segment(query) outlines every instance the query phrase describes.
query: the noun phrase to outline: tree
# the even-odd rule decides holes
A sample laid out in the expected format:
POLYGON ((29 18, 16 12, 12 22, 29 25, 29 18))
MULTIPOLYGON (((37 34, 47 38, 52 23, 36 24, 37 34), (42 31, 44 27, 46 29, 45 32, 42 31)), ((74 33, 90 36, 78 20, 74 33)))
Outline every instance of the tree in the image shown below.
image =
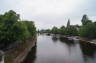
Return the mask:
POLYGON ((85 15, 87 14, 83 15, 81 22, 82 22, 82 25, 86 25, 88 21, 89 20, 87 15, 85 15))
POLYGON ((16 11, 11 10, 5 13, 3 14, 5 15, 0 15, 0 43, 4 43, 5 45, 9 45, 9 44, 14 42, 18 40, 22 40, 20 41, 25 40, 26 40, 26 39, 35 35, 36 33, 36 28, 34 24, 34 22, 30 21, 25 21, 27 22, 21 21, 20 20, 20 15, 15 12, 16 11))
MULTIPOLYGON (((1 15, 0 25, 1 23, 2 25, 0 27, 0 35, 1 39, 0 37, 0 42, 6 42, 9 41, 7 42, 12 42, 16 40, 16 37, 14 37, 14 31, 13 33, 14 25, 18 22, 19 18, 19 14, 15 14, 17 13, 11 10, 7 12, 3 15, 1 15)), ((6 43, 6 44, 7 44, 8 43, 6 43)))
POLYGON ((22 23, 24 23, 27 28, 27 29, 30 33, 31 37, 32 36, 35 34, 36 30, 36 28, 33 21, 22 21, 22 23))
POLYGON ((54 34, 58 34, 59 31, 57 27, 54 26, 52 29, 52 33, 54 34))
POLYGON ((63 34, 64 36, 65 32, 65 26, 61 26, 60 29, 60 34, 63 34))
POLYGON ((44 30, 47 32, 45 33, 51 33, 51 30, 49 29, 44 30))
POLYGON ((87 23, 86 25, 81 27, 79 31, 80 36, 90 38, 96 38, 96 24, 94 23, 87 23))
POLYGON ((65 35, 73 36, 78 35, 78 32, 76 27, 72 25, 71 25, 65 28, 65 35))

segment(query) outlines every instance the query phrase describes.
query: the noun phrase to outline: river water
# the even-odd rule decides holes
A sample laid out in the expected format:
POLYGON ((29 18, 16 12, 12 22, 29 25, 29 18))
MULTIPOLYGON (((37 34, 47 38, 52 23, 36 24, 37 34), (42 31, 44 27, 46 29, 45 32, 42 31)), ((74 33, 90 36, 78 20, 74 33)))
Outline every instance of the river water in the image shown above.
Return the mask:
POLYGON ((37 45, 33 48, 32 49, 29 53, 27 57, 26 58, 23 63, 96 63, 96 46, 91 44, 79 41, 73 41, 65 39, 61 37, 62 38, 58 38, 51 36, 43 35, 39 35, 37 39, 37 45))

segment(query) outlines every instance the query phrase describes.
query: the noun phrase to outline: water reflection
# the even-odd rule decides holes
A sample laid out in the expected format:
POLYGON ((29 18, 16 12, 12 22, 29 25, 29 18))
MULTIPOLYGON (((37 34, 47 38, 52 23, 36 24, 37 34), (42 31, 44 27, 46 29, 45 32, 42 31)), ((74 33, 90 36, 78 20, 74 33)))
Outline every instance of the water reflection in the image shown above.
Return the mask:
POLYGON ((86 43, 85 42, 83 43, 80 42, 80 46, 85 57, 87 56, 93 58, 94 58, 94 56, 96 52, 96 46, 92 44, 86 43))
POLYGON ((67 38, 61 37, 59 38, 60 42, 65 43, 70 46, 70 45, 74 45, 74 41, 72 40, 68 40, 67 38))
POLYGON ((33 47, 31 51, 29 53, 25 59, 23 63, 34 63, 36 59, 36 54, 37 50, 36 52, 37 47, 35 47, 37 46, 33 47))
POLYGON ((96 46, 93 45, 88 43, 76 41, 72 41, 62 37, 50 36, 43 35, 39 35, 38 38, 37 47, 34 47, 30 53, 28 55, 24 62, 25 63, 96 63, 96 46))
POLYGON ((52 36, 52 38, 53 42, 57 42, 58 40, 59 39, 55 36, 52 36))

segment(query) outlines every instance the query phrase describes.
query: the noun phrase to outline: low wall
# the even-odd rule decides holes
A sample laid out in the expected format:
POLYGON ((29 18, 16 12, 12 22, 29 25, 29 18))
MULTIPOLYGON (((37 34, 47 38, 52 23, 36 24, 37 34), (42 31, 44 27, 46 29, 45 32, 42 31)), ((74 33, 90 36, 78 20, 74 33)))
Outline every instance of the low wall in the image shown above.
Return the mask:
POLYGON ((23 50, 21 54, 20 54, 15 58, 13 63, 22 63, 23 61, 26 57, 29 52, 30 52, 31 48, 35 46, 37 44, 34 42, 31 43, 31 41, 28 45, 27 49, 26 47, 24 51, 23 50))
POLYGON ((9 51, 5 54, 5 63, 22 63, 23 61, 26 57, 29 52, 32 48, 32 47, 36 46, 36 37, 33 41, 33 39, 29 40, 26 40, 28 41, 17 48, 15 50, 9 51))

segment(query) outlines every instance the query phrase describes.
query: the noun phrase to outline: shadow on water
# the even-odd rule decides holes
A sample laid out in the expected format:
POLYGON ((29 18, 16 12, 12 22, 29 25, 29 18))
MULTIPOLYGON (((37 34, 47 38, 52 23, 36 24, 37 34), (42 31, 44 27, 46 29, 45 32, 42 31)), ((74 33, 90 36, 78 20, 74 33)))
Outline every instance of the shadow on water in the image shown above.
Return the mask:
POLYGON ((61 63, 59 62, 64 63, 96 63, 96 46, 92 44, 80 41, 77 41, 69 40, 66 38, 62 37, 50 36, 40 35, 38 38, 38 43, 36 48, 36 46, 32 48, 32 49, 29 53, 27 57, 25 59, 23 63, 61 63))
POLYGON ((72 40, 68 40, 67 38, 55 36, 52 36, 52 38, 53 42, 57 42, 58 41, 62 43, 66 43, 68 45, 74 45, 74 41, 72 40))
POLYGON ((65 43, 70 46, 75 44, 73 40, 69 40, 66 38, 60 37, 59 40, 60 42, 65 43))
POLYGON ((37 46, 34 46, 30 52, 28 54, 23 63, 34 63, 36 58, 37 46))
POLYGON ((89 57, 94 58, 96 51, 96 45, 95 45, 88 43, 84 42, 80 42, 80 46, 85 58, 87 57, 85 56, 89 57))
MULTIPOLYGON (((96 45, 89 43, 81 41, 76 42, 80 45, 81 50, 83 54, 85 61, 90 60, 88 59, 89 57, 92 61, 92 59, 96 60, 96 45), (87 59, 86 60, 86 58, 87 58, 87 59)), ((52 40, 55 41, 60 40, 58 41, 66 44, 70 47, 69 48, 72 46, 75 46, 76 44, 76 43, 75 41, 71 40, 69 40, 66 38, 62 37, 56 38, 57 37, 52 37, 52 40)))
POLYGON ((55 36, 52 36, 52 38, 53 42, 57 42, 58 40, 59 39, 55 36))

